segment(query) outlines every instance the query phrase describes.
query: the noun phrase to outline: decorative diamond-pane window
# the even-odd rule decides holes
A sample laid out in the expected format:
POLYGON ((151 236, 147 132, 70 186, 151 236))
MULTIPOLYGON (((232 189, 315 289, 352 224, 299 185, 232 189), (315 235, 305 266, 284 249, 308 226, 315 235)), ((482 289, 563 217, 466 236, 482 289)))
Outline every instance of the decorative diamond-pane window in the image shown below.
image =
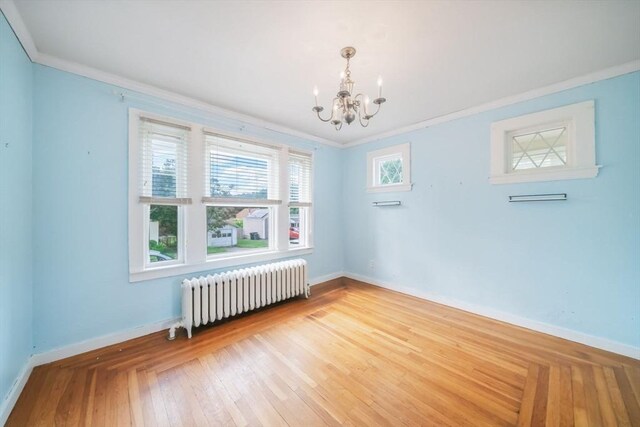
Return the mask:
POLYGON ((491 126, 491 170, 490 183, 495 184, 505 184, 573 179, 594 178, 598 173, 595 157, 595 104, 592 100, 514 117, 494 122, 491 126))
POLYGON ((410 142, 373 151, 367 152, 367 191, 372 192, 381 192, 410 191, 412 186, 410 179, 410 142))
POLYGON ((380 159, 378 163, 380 184, 383 185, 401 184, 403 182, 402 175, 402 158, 397 158, 384 159, 380 159))
POLYGON ((568 135, 566 126, 519 135, 512 136, 512 170, 515 171, 540 168, 559 167, 566 165, 567 161, 567 147, 568 135))

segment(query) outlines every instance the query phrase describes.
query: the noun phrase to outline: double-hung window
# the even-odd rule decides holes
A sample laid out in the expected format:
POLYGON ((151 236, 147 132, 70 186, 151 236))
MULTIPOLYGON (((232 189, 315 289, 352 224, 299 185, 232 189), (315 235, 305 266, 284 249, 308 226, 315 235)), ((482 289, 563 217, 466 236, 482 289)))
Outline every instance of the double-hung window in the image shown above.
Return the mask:
POLYGON ((136 281, 208 270, 310 253, 312 248, 312 175, 313 157, 310 153, 283 145, 216 131, 195 123, 188 123, 135 110, 130 111, 129 183, 129 245, 130 281, 136 281))
POLYGON ((272 251, 278 249, 277 220, 279 208, 282 204, 279 188, 279 165, 281 147, 234 139, 215 133, 205 132, 205 195, 202 202, 206 204, 206 224, 207 252, 210 257, 224 257, 235 254, 272 251))
POLYGON ((191 130, 189 126, 142 117, 139 121, 138 186, 137 215, 143 217, 143 240, 137 248, 138 258, 142 258, 138 263, 147 268, 154 266, 165 266, 183 263, 185 259, 184 206, 191 203, 188 192, 188 149, 191 130))

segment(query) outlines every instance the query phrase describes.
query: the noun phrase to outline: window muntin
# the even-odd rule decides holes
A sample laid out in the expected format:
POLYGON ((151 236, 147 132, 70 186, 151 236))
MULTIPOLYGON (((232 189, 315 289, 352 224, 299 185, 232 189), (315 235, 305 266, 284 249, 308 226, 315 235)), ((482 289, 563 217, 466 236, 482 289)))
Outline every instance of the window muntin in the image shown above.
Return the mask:
POLYGON ((564 167, 567 163, 568 126, 556 126, 527 133, 519 133, 510 135, 511 143, 511 155, 512 171, 518 171, 522 170, 555 167, 564 167))
POLYGON ((372 192, 410 191, 412 186, 410 179, 410 144, 406 143, 377 150, 367 153, 367 191, 372 192))
POLYGON ((402 156, 398 153, 393 155, 384 157, 376 158, 375 162, 376 178, 380 186, 402 184, 403 180, 402 171, 402 156))

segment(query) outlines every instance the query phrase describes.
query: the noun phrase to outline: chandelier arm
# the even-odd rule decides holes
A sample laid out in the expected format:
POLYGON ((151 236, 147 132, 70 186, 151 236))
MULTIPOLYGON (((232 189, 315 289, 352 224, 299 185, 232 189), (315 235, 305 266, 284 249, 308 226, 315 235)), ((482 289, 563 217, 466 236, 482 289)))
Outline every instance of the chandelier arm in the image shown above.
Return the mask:
MULTIPOLYGON (((354 100, 358 98, 359 96, 362 100, 361 103, 363 106, 365 117, 367 117, 371 118, 377 114, 380 108, 380 104, 378 104, 378 107, 375 113, 371 115, 369 114, 368 113, 367 103, 364 102, 365 95, 361 93, 358 93, 354 98, 354 100)), ((365 127, 367 126, 363 125, 361 125, 365 127)))
POLYGON ((331 104, 332 105, 331 112, 330 116, 326 119, 323 119, 320 114, 320 110, 315 110, 318 117, 322 122, 329 122, 334 118, 335 110, 333 107, 335 106, 336 102, 339 98, 335 97, 337 98, 334 98, 331 104))
POLYGON ((361 101, 357 102, 362 105, 362 108, 356 108, 355 110, 357 111, 358 115, 358 120, 362 127, 367 127, 369 123, 369 120, 366 109, 366 103, 362 102, 362 100, 364 96, 361 92, 354 97, 354 101, 357 101, 360 96, 361 101), (362 114, 363 110, 365 115, 364 122, 363 119, 362 114))
POLYGON ((377 115, 380 110, 381 106, 381 104, 377 104, 377 108, 375 112, 375 113, 369 115, 370 118, 372 118, 376 115, 377 115))
POLYGON ((319 119, 323 122, 328 122, 332 119, 333 115, 333 111, 329 118, 325 119, 322 118, 319 111, 316 111, 316 113, 319 119))
POLYGON ((364 122, 360 114, 358 114, 359 121, 362 127, 367 127, 369 124, 369 119, 365 119, 365 121, 364 122))
POLYGON ((369 126, 369 119, 372 118, 368 116, 366 110, 364 113, 364 121, 362 118, 362 114, 359 110, 358 113, 358 120, 363 128, 367 128, 365 127, 369 126))

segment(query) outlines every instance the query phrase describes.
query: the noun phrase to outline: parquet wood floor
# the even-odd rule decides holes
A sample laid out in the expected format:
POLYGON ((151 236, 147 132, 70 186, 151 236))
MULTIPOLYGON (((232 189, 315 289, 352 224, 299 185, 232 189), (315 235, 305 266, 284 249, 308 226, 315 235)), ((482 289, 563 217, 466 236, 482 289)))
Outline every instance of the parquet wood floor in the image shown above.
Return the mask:
POLYGON ((515 425, 581 426, 640 425, 640 361, 631 359, 351 280, 341 279, 315 289, 311 298, 291 301, 217 325, 197 328, 191 341, 182 330, 175 341, 166 341, 166 332, 153 334, 35 368, 8 421, 8 426, 94 425, 99 426, 143 426, 287 425, 291 426, 362 425, 510 426, 515 425))

